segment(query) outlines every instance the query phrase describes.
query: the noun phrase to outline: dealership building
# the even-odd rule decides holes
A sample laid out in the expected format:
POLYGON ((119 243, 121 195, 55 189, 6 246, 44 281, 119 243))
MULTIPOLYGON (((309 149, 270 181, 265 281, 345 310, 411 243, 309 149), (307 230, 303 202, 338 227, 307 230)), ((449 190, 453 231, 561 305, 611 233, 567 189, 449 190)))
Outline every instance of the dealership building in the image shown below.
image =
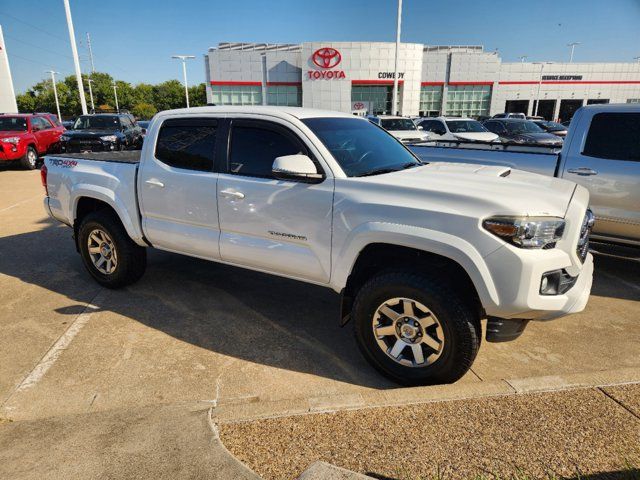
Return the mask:
MULTIPOLYGON (((640 63, 511 63, 503 62, 497 53, 484 51, 483 46, 431 46, 401 42, 398 57, 398 103, 396 111, 405 116, 488 116, 503 112, 522 112, 533 116, 538 103, 537 114, 549 119, 568 120, 579 106, 595 103, 640 103, 640 63)), ((280 105, 327 109, 360 114, 391 113, 392 93, 394 78, 395 43, 369 42, 310 42, 298 44, 222 43, 205 54, 208 102, 218 105, 280 105)))

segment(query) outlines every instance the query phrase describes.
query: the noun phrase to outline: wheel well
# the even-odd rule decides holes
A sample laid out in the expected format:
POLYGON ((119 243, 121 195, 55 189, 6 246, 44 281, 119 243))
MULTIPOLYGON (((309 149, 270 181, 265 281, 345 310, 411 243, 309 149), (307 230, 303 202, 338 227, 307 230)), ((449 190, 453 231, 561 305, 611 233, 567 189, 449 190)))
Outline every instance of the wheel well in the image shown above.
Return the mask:
POLYGON ((471 279, 465 269, 455 261, 447 257, 413 248, 389 244, 378 243, 367 245, 359 254, 342 292, 342 303, 341 316, 343 325, 348 322, 353 300, 359 288, 369 279, 376 274, 386 270, 410 269, 415 270, 429 269, 437 271, 439 276, 452 288, 459 292, 473 307, 478 309, 484 317, 482 306, 476 289, 471 279))
POLYGON ((76 213, 73 226, 74 230, 74 238, 76 241, 76 247, 78 250, 77 240, 79 227, 85 217, 90 213, 101 211, 107 211, 113 214, 116 219, 120 220, 115 210, 107 203, 101 200, 89 197, 83 197, 78 200, 78 203, 76 209, 76 213))

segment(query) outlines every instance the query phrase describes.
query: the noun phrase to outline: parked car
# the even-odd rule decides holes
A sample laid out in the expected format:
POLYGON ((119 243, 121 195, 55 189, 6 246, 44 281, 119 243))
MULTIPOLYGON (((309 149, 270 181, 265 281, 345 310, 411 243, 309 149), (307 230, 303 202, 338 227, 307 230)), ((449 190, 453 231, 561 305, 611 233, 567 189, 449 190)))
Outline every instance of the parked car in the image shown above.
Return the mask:
POLYGON ((523 147, 508 145, 500 149, 489 149, 482 145, 471 148, 449 148, 422 146, 410 147, 419 157, 431 162, 442 162, 467 163, 508 167, 568 179, 585 187, 591 192, 591 205, 596 218, 593 238, 602 241, 640 247, 640 105, 625 104, 587 105, 575 113, 561 152, 554 148, 529 146, 523 147))
POLYGON ((60 123, 67 129, 71 129, 73 126, 75 122, 75 120, 64 120, 60 123))
POLYGON ((534 123, 540 127, 545 131, 554 135, 558 136, 562 138, 566 137, 568 132, 568 128, 563 125, 559 123, 545 120, 535 120, 534 123))
POLYGON ((511 118, 522 119, 526 119, 526 115, 523 113, 498 113, 493 116, 493 118, 511 118))
POLYGON ((130 114, 95 114, 93 115, 83 115, 77 118, 72 128, 64 133, 61 138, 61 150, 68 153, 91 151, 112 151, 141 148, 143 140, 142 130, 135 122, 130 114))
POLYGON ((52 152, 59 148, 60 138, 65 128, 61 125, 54 125, 47 114, 0 114, 0 162, 19 162, 23 168, 33 169, 37 167, 39 156, 52 152))
POLYGON ((454 140, 492 142, 499 141, 499 136, 489 131, 479 122, 469 118, 447 117, 437 117, 415 120, 416 124, 429 134, 429 138, 433 140, 454 140))
POLYGON ((562 146, 562 138, 546 132, 532 121, 513 118, 495 119, 486 120, 483 124, 488 130, 500 136, 503 141, 529 145, 562 146))
MULTIPOLYGON (((488 341, 505 341, 519 337, 529 320, 548 320, 584 309, 592 284, 593 260, 587 249, 591 219, 588 191, 575 183, 505 168, 420 162, 414 154, 385 131, 362 118, 349 114, 288 107, 238 107, 224 106, 165 111, 155 116, 142 151, 52 155, 46 158, 42 173, 46 194, 44 205, 50 216, 74 228, 76 246, 89 273, 101 285, 115 289, 138 281, 145 271, 147 246, 216 261, 331 288, 342 295, 342 323, 352 320, 358 345, 367 359, 385 375, 403 384, 446 383, 456 381, 470 369, 482 339, 481 319, 486 316, 488 341)), ((283 310, 288 294, 282 291, 283 310)))
POLYGON ((429 140, 429 135, 422 131, 421 128, 418 128, 412 119, 406 117, 385 115, 381 115, 377 116, 367 116, 368 120, 382 127, 403 143, 419 142, 429 140))

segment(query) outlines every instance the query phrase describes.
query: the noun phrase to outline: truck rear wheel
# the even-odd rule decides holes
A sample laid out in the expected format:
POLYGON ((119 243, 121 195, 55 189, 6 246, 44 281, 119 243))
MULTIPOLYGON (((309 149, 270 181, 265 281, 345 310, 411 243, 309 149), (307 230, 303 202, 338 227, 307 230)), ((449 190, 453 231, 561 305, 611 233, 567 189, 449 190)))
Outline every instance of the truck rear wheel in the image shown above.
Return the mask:
POLYGON ((365 283, 356 295, 352 311, 356 339, 363 354, 374 367, 390 379, 405 385, 419 385, 451 383, 462 377, 470 368, 477 354, 481 340, 481 330, 479 314, 461 295, 434 276, 410 271, 398 271, 378 274, 365 283))
POLYGON ((142 277, 146 268, 146 249, 137 245, 130 238, 119 220, 113 214, 103 211, 89 213, 82 221, 78 230, 78 245, 85 266, 94 279, 102 286, 113 289, 123 287, 134 283, 142 277))

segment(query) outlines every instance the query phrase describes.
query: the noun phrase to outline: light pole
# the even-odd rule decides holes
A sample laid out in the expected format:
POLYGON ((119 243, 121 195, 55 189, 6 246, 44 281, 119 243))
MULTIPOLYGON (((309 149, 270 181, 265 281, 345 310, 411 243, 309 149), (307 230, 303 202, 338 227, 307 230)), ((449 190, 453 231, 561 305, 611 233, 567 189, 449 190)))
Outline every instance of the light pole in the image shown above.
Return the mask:
POLYGON ((183 73, 185 92, 186 103, 186 107, 188 108, 190 107, 189 102, 188 87, 186 67, 186 60, 195 58, 195 56, 189 55, 173 55, 172 58, 175 59, 179 59, 182 61, 183 73))
POLYGON ((91 83, 92 85, 93 81, 91 78, 87 78, 87 81, 89 89, 90 99, 91 103, 91 107, 92 113, 95 113, 94 98, 93 100, 92 88, 91 83))
POLYGON ((393 115, 397 113, 398 89, 398 60, 400 43, 401 33, 402 4, 402 0, 398 0, 397 17, 396 41, 395 48, 394 71, 393 87, 392 96, 392 103, 391 114, 393 115))
POLYGON ((71 14, 69 3, 69 0, 63 0, 65 9, 72 52, 80 100, 82 112, 85 116, 87 113, 87 109, 83 86, 83 84, 77 49, 73 24, 71 14))
POLYGON ((528 56, 526 55, 522 55, 524 56, 520 56, 519 58, 521 61, 521 63, 524 63, 526 58, 528 58, 528 56))
POLYGON ((61 123, 62 120, 57 92, 57 89, 55 77, 56 74, 60 73, 55 71, 51 70, 50 71, 46 71, 46 73, 50 73, 53 86, 54 95, 56 106, 57 111, 58 119, 61 123))
POLYGON ((119 109, 117 93, 117 86, 115 82, 115 80, 112 85, 114 93, 116 108, 117 113, 119 113, 119 109))
POLYGON ((554 62, 535 62, 532 64, 536 65, 540 65, 541 66, 540 73, 540 78, 539 78, 537 94, 536 105, 534 116, 537 116, 539 107, 540 99, 541 83, 542 85, 544 66, 548 64, 552 64, 554 62))
POLYGON ((571 47, 569 63, 571 63, 573 62, 574 52, 575 46, 580 45, 580 42, 573 42, 566 45, 570 47, 571 47))

